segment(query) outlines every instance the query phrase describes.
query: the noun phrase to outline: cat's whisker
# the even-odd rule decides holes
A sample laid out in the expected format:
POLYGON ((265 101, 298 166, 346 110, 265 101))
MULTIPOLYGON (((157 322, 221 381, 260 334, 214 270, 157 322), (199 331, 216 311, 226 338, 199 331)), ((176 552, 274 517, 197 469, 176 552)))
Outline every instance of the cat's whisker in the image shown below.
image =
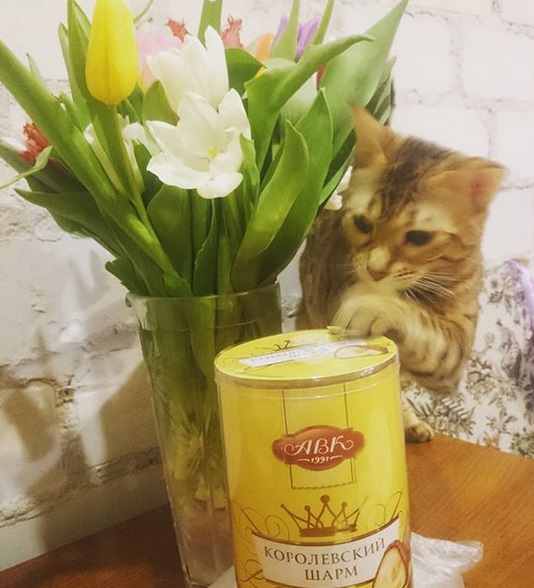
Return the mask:
POLYGON ((404 291, 411 299, 420 302, 424 301, 425 303, 435 307, 439 305, 440 301, 447 300, 452 302, 457 300, 458 296, 456 292, 447 286, 441 281, 434 279, 427 275, 422 275, 417 281, 404 291))
POLYGON ((409 289, 407 289, 403 291, 405 295, 413 301, 417 303, 418 302, 417 298, 413 292, 409 289))
POLYGON ((433 282, 429 280, 423 280, 416 284, 414 289, 422 290, 427 292, 432 293, 446 297, 451 298, 456 298, 457 294, 452 290, 446 287, 442 284, 437 282, 433 282))
POLYGON ((420 305, 423 301, 425 305, 432 306, 436 306, 436 302, 435 298, 428 293, 422 290, 418 290, 416 291, 412 289, 404 290, 404 294, 414 302, 420 305))

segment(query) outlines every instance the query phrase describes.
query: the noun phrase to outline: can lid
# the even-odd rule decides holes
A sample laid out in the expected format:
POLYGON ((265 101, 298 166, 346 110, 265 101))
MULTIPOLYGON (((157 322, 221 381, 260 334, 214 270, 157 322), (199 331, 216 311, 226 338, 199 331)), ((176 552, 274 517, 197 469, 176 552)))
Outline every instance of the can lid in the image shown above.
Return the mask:
POLYGON ((382 370, 396 360, 396 346, 394 342, 384 337, 366 339, 348 338, 327 330, 302 330, 265 337, 230 347, 219 353, 215 360, 216 375, 239 381, 242 385, 262 383, 279 386, 283 383, 287 387, 297 387, 305 381, 307 386, 316 386, 365 377, 382 370))

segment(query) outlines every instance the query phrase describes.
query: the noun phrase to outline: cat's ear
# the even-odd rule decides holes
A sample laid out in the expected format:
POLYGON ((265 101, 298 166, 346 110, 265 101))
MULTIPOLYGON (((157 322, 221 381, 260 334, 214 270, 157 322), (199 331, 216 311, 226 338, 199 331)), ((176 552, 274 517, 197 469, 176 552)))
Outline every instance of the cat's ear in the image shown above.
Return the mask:
POLYGON ((461 194, 470 201, 472 207, 477 213, 486 212, 490 204, 494 197, 500 189, 507 172, 506 168, 498 164, 482 158, 467 158, 459 170, 445 172, 435 178, 436 185, 443 186, 450 190, 452 194, 457 195, 461 194))
POLYGON ((356 142, 353 157, 355 167, 367 167, 371 165, 378 159, 383 161, 386 157, 386 150, 387 146, 391 141, 392 134, 390 130, 382 125, 366 110, 358 106, 351 107, 353 123, 356 137, 356 142))
POLYGON ((470 171, 469 183, 468 188, 469 194, 477 212, 481 212, 486 210, 496 194, 501 188, 503 182, 507 174, 507 169, 498 164, 488 161, 484 161, 480 166, 470 171))

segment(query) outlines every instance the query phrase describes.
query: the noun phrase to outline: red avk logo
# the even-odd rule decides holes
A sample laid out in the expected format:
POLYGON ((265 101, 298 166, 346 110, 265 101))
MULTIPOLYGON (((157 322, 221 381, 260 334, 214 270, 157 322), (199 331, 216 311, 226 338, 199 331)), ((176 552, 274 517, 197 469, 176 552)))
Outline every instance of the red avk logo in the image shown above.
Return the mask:
POLYGON ((289 465, 297 465, 308 470, 327 470, 335 467, 345 460, 355 457, 364 447, 364 437, 362 433, 349 428, 343 429, 329 425, 317 425, 304 428, 293 434, 289 434, 274 441, 272 447, 274 455, 280 460, 289 465))

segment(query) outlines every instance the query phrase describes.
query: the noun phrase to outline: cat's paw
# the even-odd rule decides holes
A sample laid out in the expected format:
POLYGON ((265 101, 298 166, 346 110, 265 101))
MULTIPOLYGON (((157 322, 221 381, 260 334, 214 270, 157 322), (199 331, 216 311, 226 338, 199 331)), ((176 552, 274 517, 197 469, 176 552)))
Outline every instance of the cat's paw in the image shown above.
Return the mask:
POLYGON ((421 443, 430 441, 434 436, 434 432, 430 425, 423 421, 417 416, 404 395, 402 397, 402 411, 404 428, 405 440, 411 443, 421 443))
POLYGON ((434 432, 432 428, 426 423, 422 421, 418 421, 418 422, 409 427, 405 428, 404 432, 406 441, 412 443, 420 443, 427 442, 432 440, 434 436, 434 432))
POLYGON ((376 294, 367 294, 362 296, 354 297, 349 296, 345 298, 334 318, 334 325, 356 337, 386 336, 398 342, 401 337, 402 326, 400 321, 402 315, 397 307, 397 301, 389 297, 376 294))

